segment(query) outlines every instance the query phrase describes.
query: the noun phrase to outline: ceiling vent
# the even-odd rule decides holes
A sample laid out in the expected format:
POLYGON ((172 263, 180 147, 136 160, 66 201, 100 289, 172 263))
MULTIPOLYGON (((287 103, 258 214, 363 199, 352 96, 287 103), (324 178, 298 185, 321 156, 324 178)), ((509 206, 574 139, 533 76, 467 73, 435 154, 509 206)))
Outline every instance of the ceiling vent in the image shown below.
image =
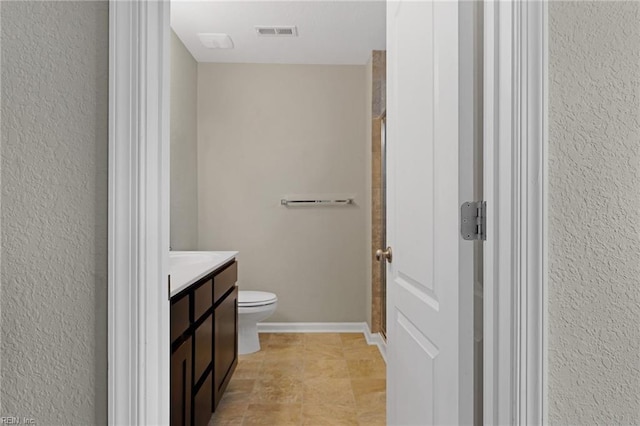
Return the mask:
POLYGON ((256 31, 259 36, 284 37, 298 37, 297 26, 256 26, 256 31))

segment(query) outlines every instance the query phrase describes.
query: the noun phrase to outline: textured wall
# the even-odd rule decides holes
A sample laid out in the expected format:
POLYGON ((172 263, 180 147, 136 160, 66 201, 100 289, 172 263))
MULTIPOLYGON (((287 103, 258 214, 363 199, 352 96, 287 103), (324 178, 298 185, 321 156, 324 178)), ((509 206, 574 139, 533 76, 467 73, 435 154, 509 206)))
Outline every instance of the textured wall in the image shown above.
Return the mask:
POLYGON ((170 107, 171 151, 170 244, 173 250, 195 250, 197 246, 197 71, 197 63, 173 31, 171 37, 171 103, 170 107))
POLYGON ((39 425, 85 425, 106 423, 107 290, 106 285, 107 243, 108 125, 108 2, 11 2, 1 1, 2 142, 1 151, 1 325, 0 416, 26 416, 34 418, 39 425))
POLYGON ((370 211, 366 202, 366 176, 365 77, 364 66, 213 64, 198 63, 198 161, 199 245, 201 249, 240 250, 239 283, 241 289, 273 291, 279 296, 278 309, 269 321, 364 321, 366 285, 366 216, 370 211), (287 194, 342 194, 355 196, 356 205, 348 206, 286 208, 280 205, 280 199, 287 194))
POLYGON ((550 121, 549 172, 550 187, 549 226, 550 249, 549 314, 549 421, 554 424, 640 424, 640 2, 549 2, 550 23, 549 86, 550 121))

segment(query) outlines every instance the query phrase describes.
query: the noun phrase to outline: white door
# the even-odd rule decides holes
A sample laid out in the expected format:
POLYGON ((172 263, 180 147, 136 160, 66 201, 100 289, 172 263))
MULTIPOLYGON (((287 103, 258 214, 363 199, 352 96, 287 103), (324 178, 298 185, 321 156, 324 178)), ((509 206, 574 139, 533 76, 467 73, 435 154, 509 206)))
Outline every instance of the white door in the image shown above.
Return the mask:
POLYGON ((460 136, 466 132, 462 120, 467 86, 460 84, 464 74, 459 57, 459 4, 454 1, 389 1, 387 13, 387 144, 388 244, 392 249, 392 258, 387 267, 388 279, 387 326, 388 332, 388 425, 456 425, 473 424, 473 243, 459 238, 459 208, 462 195, 473 195, 472 182, 459 165, 474 157, 463 150, 469 142, 460 136))

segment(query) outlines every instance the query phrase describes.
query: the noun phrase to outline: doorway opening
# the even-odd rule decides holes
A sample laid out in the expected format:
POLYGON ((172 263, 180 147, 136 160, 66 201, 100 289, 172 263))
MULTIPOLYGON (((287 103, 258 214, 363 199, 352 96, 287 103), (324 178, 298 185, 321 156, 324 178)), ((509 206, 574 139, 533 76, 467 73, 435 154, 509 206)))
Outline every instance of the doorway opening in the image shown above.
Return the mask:
MULTIPOLYGON (((284 416, 295 422, 332 424, 338 414, 322 408, 327 405, 342 405, 341 422, 365 424, 383 423, 386 418, 386 367, 382 352, 365 331, 365 315, 370 306, 366 301, 369 243, 367 239, 371 188, 367 183, 370 167, 371 137, 367 134, 373 113, 379 145, 384 104, 384 59, 385 35, 385 3, 375 2, 347 3, 335 2, 175 2, 171 2, 171 252, 170 259, 208 253, 237 252, 237 317, 218 318, 215 298, 210 309, 191 317, 191 326, 172 342, 171 364, 177 378, 171 386, 175 424, 201 426, 213 416, 214 423, 252 423, 257 420, 278 425, 284 416), (237 329, 237 364, 233 366, 216 353, 225 335, 231 343, 237 329), (179 345, 191 337, 192 352, 184 357, 179 345), (208 39, 225 40, 224 48, 211 48, 208 39), (340 43, 327 42, 327 34, 341 33, 340 43), (296 24, 288 35, 280 32, 283 24, 296 24), (198 350, 199 330, 204 336, 198 350), (269 299, 249 300, 244 295, 269 299), (185 363, 194 365, 187 375, 185 363), (211 393, 221 395, 209 403, 211 393)), ((204 284, 194 283, 189 293, 194 307, 200 299, 195 293, 210 281, 204 276, 204 284)), ((235 359, 234 346, 230 346, 229 361, 235 359)), ((171 324, 178 317, 171 310, 171 324)), ((181 301, 172 299, 172 307, 181 301)))

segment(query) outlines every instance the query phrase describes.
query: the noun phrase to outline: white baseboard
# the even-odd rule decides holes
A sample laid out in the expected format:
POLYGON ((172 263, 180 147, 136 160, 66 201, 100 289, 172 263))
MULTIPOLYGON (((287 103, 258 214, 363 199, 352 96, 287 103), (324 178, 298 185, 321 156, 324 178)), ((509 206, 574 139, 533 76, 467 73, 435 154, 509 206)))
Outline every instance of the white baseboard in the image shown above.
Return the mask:
POLYGON ((379 333, 371 333, 367 323, 365 322, 264 322, 257 324, 258 332, 261 333, 363 333, 366 340, 369 345, 377 345, 382 357, 386 363, 386 342, 379 333))
POLYGON ((271 322, 257 323, 258 333, 345 333, 349 333, 364 332, 367 323, 355 322, 271 322))
POLYGON ((382 357, 386 364, 387 359, 386 356, 386 341, 380 333, 371 333, 371 332, 367 324, 365 322, 365 328, 364 333, 366 341, 370 345, 376 345, 382 357))

